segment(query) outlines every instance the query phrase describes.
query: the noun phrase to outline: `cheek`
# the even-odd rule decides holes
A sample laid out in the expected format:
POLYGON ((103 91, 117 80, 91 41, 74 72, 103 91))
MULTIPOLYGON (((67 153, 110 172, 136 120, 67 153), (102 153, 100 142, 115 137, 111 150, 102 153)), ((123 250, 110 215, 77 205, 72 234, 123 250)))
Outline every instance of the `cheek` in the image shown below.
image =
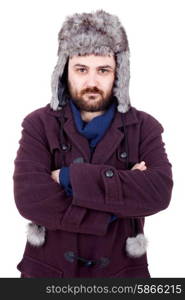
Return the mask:
POLYGON ((73 85, 78 91, 82 89, 83 88, 85 84, 85 80, 83 78, 76 76, 73 78, 73 85))
POLYGON ((107 78, 102 84, 102 88, 106 91, 110 91, 112 89, 114 81, 112 77, 111 78, 107 78))
POLYGON ((78 92, 81 88, 81 84, 79 80, 73 77, 70 81, 70 89, 73 91, 78 92))

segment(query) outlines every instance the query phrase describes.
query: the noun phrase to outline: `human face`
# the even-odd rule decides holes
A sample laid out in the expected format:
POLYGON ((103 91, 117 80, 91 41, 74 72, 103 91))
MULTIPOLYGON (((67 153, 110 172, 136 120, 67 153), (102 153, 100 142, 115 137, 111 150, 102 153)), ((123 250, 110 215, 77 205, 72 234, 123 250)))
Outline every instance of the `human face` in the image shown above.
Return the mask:
POLYGON ((85 56, 74 56, 69 59, 68 68, 68 87, 70 95, 78 108, 82 111, 90 112, 94 112, 103 111, 107 109, 112 102, 112 92, 115 76, 115 70, 116 66, 115 59, 113 55, 106 56, 92 55, 87 55, 85 56))

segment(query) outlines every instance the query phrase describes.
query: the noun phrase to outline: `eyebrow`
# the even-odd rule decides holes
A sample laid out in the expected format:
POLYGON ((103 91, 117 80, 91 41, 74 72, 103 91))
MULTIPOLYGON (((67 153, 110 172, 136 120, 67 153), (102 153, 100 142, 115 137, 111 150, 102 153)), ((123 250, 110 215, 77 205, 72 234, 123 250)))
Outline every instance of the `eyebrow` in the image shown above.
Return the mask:
MULTIPOLYGON (((99 68, 108 68, 113 70, 114 68, 109 65, 103 65, 101 66, 96 67, 99 68)), ((76 64, 72 67, 83 67, 88 68, 88 66, 81 64, 76 64)))

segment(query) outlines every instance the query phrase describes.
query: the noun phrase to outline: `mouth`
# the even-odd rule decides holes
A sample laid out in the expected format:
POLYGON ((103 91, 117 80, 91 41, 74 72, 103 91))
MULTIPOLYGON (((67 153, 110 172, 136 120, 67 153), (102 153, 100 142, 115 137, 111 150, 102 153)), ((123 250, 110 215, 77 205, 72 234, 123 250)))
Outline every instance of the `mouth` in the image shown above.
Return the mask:
POLYGON ((99 95, 99 93, 86 93, 89 95, 99 95))
POLYGON ((96 92, 92 93, 94 92, 87 92, 86 94, 90 96, 95 96, 100 94, 96 92))

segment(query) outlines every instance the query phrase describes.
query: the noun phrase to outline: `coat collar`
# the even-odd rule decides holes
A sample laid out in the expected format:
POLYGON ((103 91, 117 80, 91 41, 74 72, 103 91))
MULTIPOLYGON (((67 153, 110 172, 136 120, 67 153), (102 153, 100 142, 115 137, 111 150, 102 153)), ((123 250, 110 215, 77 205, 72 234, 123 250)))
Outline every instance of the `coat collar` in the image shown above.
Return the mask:
MULTIPOLYGON (((125 123, 126 126, 134 124, 139 122, 137 115, 137 110, 135 107, 131 106, 129 110, 125 113, 123 113, 124 117, 125 123)), ((50 107, 50 103, 46 105, 46 112, 50 115, 57 118, 60 118, 62 111, 62 110, 55 111, 50 107)), ((69 119, 73 118, 70 107, 67 103, 63 110, 65 118, 68 119, 69 119)), ((114 124, 119 127, 122 127, 122 123, 121 114, 123 114, 117 111, 115 115, 115 119, 118 121, 114 124)))
MULTIPOLYGON (((122 117, 120 112, 116 111, 115 116, 109 128, 100 142, 97 144, 91 163, 98 164, 102 164, 106 162, 116 150, 124 137, 124 133, 121 129, 123 125, 122 117)), ((67 103, 63 110, 65 121, 63 130, 65 131, 67 135, 74 144, 78 148, 86 162, 90 161, 91 152, 89 147, 88 140, 83 136, 79 134, 76 128, 71 109, 67 103)), ((124 122, 125 126, 129 126, 133 124, 140 122, 137 117, 137 110, 132 106, 129 111, 123 114, 124 116, 124 122)), ((60 118, 62 111, 53 111, 48 103, 46 109, 48 114, 56 118, 60 118)))

